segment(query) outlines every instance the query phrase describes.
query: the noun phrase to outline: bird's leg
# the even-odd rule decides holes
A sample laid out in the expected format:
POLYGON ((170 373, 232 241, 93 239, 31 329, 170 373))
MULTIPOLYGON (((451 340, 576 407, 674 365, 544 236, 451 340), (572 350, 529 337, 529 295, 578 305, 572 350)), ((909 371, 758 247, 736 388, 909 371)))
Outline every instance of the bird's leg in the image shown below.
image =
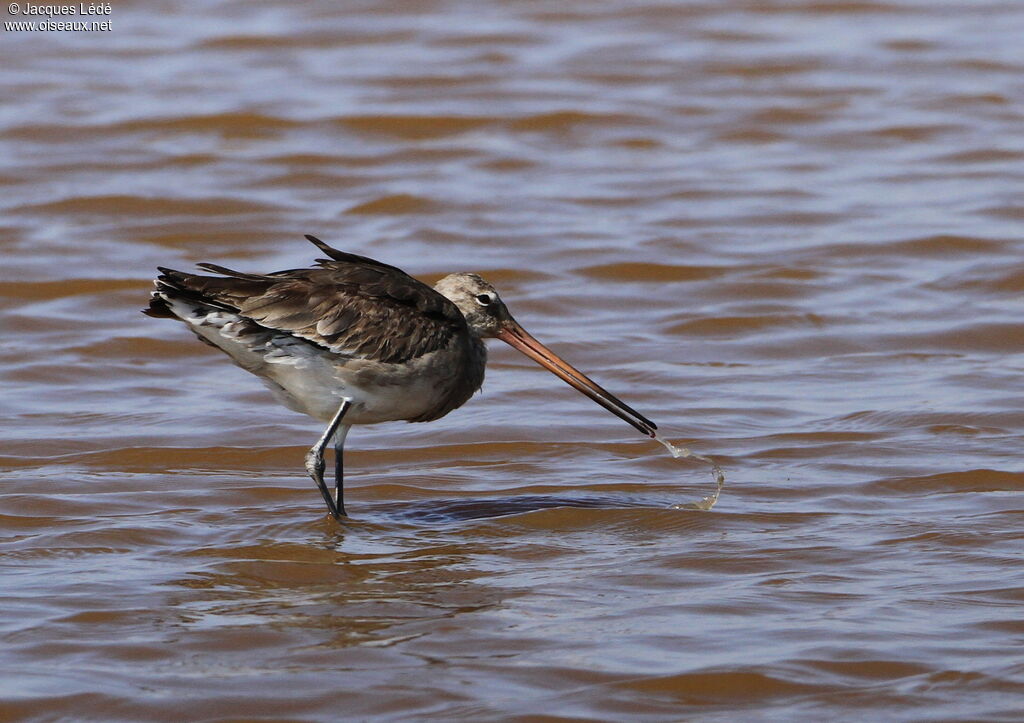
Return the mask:
POLYGON ((348 425, 340 424, 337 429, 334 436, 335 464, 335 481, 334 498, 336 507, 341 515, 346 515, 343 499, 343 449, 346 436, 352 425, 348 425))
POLYGON ((305 464, 307 471, 317 485, 327 505, 329 511, 336 520, 344 513, 339 507, 324 481, 323 476, 325 465, 323 454, 328 442, 334 437, 345 414, 352 404, 350 398, 345 398, 323 434, 316 443, 307 453, 305 459, 305 464))

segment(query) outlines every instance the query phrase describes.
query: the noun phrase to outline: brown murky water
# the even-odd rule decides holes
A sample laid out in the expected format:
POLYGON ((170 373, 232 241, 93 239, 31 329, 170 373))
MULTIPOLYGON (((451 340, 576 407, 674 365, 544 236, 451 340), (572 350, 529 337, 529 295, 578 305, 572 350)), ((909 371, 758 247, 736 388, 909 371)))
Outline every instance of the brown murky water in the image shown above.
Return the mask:
POLYGON ((1020 720, 1024 715, 1024 501, 1021 294, 1024 289, 1024 2, 786 0, 655 3, 613 2, 173 2, 112 4, 109 33, 4 31, 0 38, 0 226, 3 327, 0 470, 0 720, 44 720, 1020 720), (349 436, 349 522, 334 524, 301 464, 321 425, 276 406, 260 384, 175 325, 139 315, 156 264, 185 268, 203 259, 257 272, 306 265, 316 255, 303 232, 431 279, 451 270, 476 270, 494 282, 525 326, 697 452, 716 456, 730 481, 712 513, 667 509, 711 491, 706 468, 677 459, 507 348, 496 348, 483 393, 439 423, 358 428, 349 436))

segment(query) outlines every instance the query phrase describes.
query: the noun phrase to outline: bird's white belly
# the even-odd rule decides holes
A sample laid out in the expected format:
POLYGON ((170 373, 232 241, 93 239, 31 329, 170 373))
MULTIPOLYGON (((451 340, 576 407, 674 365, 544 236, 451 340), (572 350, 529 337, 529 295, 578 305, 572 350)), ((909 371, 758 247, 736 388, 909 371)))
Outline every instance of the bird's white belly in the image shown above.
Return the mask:
POLYGON ((259 377, 283 404, 294 410, 324 421, 330 421, 345 398, 353 404, 345 416, 345 424, 370 424, 387 421, 413 420, 427 416, 441 404, 454 387, 454 376, 460 373, 462 360, 456 348, 440 349, 404 363, 388 364, 335 353, 283 333, 271 332, 255 335, 247 332, 248 322, 231 313, 198 308, 173 300, 171 306, 196 334, 227 353, 238 365, 259 377))
POLYGON ((268 365, 265 377, 277 397, 289 407, 324 421, 331 420, 344 399, 351 399, 352 406, 345 416, 346 424, 370 424, 387 421, 417 419, 438 405, 441 396, 448 393, 448 385, 444 376, 444 365, 426 357, 436 357, 443 352, 435 352, 408 365, 387 364, 357 359, 338 361, 326 353, 293 363, 279 362, 268 365))

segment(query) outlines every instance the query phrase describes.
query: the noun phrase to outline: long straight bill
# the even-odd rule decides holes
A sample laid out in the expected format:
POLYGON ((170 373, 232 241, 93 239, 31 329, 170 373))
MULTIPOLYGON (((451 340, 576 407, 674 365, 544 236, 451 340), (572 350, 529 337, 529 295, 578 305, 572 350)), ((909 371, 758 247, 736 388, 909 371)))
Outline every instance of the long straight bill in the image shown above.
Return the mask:
POLYGON ((505 322, 497 337, 518 350, 606 409, 630 424, 644 434, 654 438, 657 428, 654 423, 627 405, 555 354, 526 331, 516 322, 511 319, 505 322))

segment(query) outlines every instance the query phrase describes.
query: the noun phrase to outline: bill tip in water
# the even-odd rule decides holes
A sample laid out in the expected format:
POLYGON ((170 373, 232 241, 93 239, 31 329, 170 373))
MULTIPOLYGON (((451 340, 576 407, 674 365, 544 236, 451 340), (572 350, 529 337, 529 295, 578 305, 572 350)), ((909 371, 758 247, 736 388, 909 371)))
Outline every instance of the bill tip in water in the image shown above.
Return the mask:
POLYGON ((717 502, 725 482, 724 474, 716 462, 708 457, 692 453, 689 449, 682 447, 677 447, 657 434, 652 434, 652 438, 667 448, 674 458, 691 457, 707 463, 711 466, 711 472, 716 484, 715 490, 711 495, 704 497, 699 502, 689 503, 680 503, 671 505, 669 509, 681 509, 710 511, 717 502))

